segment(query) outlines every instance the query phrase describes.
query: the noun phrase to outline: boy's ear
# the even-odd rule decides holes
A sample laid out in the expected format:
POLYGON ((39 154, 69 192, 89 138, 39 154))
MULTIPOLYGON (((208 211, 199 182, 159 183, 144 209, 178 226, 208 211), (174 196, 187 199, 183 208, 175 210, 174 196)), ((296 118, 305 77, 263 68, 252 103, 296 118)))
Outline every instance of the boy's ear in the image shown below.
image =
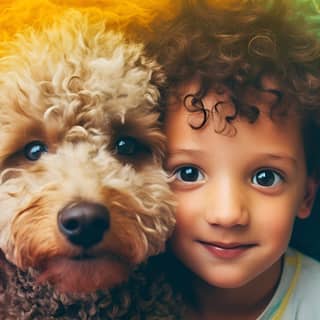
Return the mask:
POLYGON ((308 217, 311 213, 311 212, 316 194, 319 185, 319 181, 312 177, 308 177, 305 194, 304 198, 297 215, 300 219, 304 219, 308 217))

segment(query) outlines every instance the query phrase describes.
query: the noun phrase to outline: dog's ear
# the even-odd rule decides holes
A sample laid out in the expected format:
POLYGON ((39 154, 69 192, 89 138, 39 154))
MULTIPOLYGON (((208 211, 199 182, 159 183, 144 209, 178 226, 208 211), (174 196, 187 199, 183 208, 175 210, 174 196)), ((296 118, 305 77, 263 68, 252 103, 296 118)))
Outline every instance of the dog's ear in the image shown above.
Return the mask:
MULTIPOLYGON (((165 72, 164 72, 163 68, 159 65, 158 65, 153 62, 155 65, 153 69, 152 75, 151 78, 151 83, 155 85, 159 88, 163 88, 166 82, 165 72)), ((155 61, 154 59, 153 61, 155 61)))
POLYGON ((6 289, 8 285, 8 278, 7 278, 9 273, 7 271, 8 269, 11 265, 6 259, 4 254, 2 250, 0 250, 0 291, 3 292, 2 290, 6 290, 6 289))

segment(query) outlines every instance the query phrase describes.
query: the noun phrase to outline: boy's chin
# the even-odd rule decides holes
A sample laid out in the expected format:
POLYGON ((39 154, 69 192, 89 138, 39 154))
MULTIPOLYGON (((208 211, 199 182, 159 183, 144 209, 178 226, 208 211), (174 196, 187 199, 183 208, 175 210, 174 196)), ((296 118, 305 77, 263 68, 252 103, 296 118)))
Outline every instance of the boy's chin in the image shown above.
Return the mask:
POLYGON ((86 294, 94 292, 98 290, 108 290, 120 284, 128 279, 130 268, 122 262, 105 258, 94 258, 78 260, 75 260, 67 258, 54 258, 48 262, 40 273, 37 278, 37 283, 42 284, 49 283, 58 291, 62 293, 69 293, 86 294))

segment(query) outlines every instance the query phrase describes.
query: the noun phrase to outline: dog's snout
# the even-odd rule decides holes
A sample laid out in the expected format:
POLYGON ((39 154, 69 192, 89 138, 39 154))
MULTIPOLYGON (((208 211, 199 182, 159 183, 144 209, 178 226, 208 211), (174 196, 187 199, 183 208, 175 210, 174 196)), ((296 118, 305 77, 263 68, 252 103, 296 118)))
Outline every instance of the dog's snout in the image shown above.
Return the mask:
POLYGON ((110 223, 110 218, 108 209, 103 205, 95 203, 82 202, 72 206, 66 207, 59 212, 58 217, 58 224, 60 231, 72 244, 84 247, 90 247, 99 243, 102 239, 105 232, 109 229, 110 223))

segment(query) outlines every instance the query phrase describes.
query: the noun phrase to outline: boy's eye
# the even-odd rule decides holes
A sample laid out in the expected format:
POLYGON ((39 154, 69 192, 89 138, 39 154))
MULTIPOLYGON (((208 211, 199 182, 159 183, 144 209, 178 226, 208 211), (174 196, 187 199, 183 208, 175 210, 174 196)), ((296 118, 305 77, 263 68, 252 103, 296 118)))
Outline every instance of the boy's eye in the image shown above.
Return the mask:
POLYGON ((271 169, 264 169, 257 171, 253 176, 251 181, 252 181, 253 184, 258 185, 264 187, 272 187, 277 185, 283 181, 283 179, 281 175, 275 171, 271 169))
POLYGON ((180 167, 180 168, 176 170, 174 174, 177 180, 185 182, 195 182, 200 181, 204 179, 204 176, 198 168, 191 166, 183 166, 185 167, 180 167))

